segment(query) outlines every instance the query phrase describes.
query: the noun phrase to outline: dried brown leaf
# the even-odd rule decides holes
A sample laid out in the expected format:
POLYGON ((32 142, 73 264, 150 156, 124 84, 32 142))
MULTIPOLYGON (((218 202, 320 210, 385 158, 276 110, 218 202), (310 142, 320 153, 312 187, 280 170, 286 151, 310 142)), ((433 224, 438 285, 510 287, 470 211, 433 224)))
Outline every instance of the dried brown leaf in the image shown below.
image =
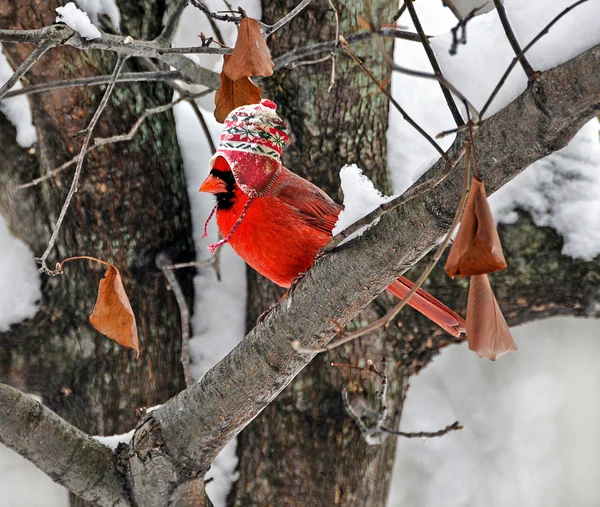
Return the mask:
POLYGON ((273 73, 274 62, 271 60, 269 51, 261 31, 258 21, 252 18, 244 17, 240 23, 238 37, 231 57, 224 67, 223 71, 231 80, 236 81, 242 77, 259 76, 271 76, 273 73))
POLYGON ((494 360, 506 353, 518 349, 516 345, 494 295, 487 275, 471 276, 469 291, 466 324, 466 331, 469 349, 475 351, 479 357, 494 360))
POLYGON ((117 342, 122 346, 134 349, 139 357, 139 345, 137 328, 132 308, 124 289, 120 273, 114 265, 108 265, 104 278, 100 281, 97 300, 93 313, 90 317, 90 321, 94 328, 111 339, 117 342))
POLYGON ((465 208, 463 218, 456 238, 451 248, 445 267, 446 272, 450 277, 459 276, 468 276, 486 274, 505 269, 507 265, 503 253, 501 244, 487 199, 483 182, 476 178, 472 178, 472 185, 465 208))
MULTIPOLYGON (((261 103, 261 89, 257 86, 247 77, 243 77, 233 82, 223 70, 220 75, 221 83, 219 88, 215 96, 215 104, 216 106, 214 114, 215 118, 218 122, 223 123, 228 114, 235 108, 245 105, 261 103)), ((227 64, 232 55, 224 55, 224 68, 227 64)))

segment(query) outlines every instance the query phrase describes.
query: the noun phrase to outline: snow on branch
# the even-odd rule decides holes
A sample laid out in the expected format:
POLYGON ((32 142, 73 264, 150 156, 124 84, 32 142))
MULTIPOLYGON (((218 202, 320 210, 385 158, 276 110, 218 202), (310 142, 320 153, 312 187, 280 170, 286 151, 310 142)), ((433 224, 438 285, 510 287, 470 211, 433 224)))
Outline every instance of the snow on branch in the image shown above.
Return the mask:
POLYGON ((130 505, 125 492, 123 479, 114 466, 111 450, 76 428, 30 397, 7 385, 0 384, 0 441, 26 458, 47 474, 56 482, 64 486, 84 500, 102 505, 120 506, 124 507, 130 505))

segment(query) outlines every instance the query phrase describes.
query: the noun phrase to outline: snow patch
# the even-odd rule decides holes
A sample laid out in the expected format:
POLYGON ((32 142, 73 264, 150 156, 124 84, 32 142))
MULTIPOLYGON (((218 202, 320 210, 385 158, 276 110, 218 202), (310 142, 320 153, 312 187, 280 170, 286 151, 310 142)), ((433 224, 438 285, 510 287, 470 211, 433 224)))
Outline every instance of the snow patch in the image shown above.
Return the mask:
POLYGON ((129 444, 134 436, 135 429, 123 434, 108 436, 93 436, 92 438, 104 445, 115 451, 120 443, 129 444))
POLYGON ((600 254, 600 139, 599 134, 600 124, 596 118, 585 125, 566 147, 536 162, 490 197, 489 201, 495 217, 499 222, 512 223, 517 220, 516 207, 530 212, 537 226, 550 226, 564 237, 563 254, 589 261, 600 254))
POLYGON ((8 330, 10 325, 19 322, 24 319, 33 317, 38 309, 38 303, 41 297, 40 281, 32 253, 24 243, 11 235, 4 219, 0 214, 0 256, 2 260, 0 267, 0 286, 4 288, 0 293, 0 332, 8 330))
MULTIPOLYGON (((382 204, 393 199, 393 196, 387 197, 382 195, 380 191, 376 189, 371 180, 363 174, 361 169, 355 164, 344 165, 340 172, 341 186, 344 196, 344 208, 338 217, 338 220, 332 232, 335 235, 348 227, 375 209, 382 204)), ((375 221, 349 236, 346 241, 361 235, 372 226, 379 222, 377 218, 375 221)))
MULTIPOLYGON (((17 132, 17 143, 23 147, 30 147, 37 139, 37 134, 32 122, 32 116, 29 102, 26 96, 19 96, 11 99, 3 99, 0 103, 0 110, 16 128, 17 132)), ((2 46, 0 43, 0 83, 5 83, 11 77, 14 72, 2 51, 2 46)), ((21 82, 17 82, 12 90, 17 90, 22 88, 21 82)))
POLYGON ((55 21, 58 23, 61 22, 65 24, 80 34, 84 39, 91 40, 101 38, 101 33, 97 27, 93 25, 87 13, 79 9, 72 1, 63 6, 55 9, 58 14, 55 21))
POLYGON ((236 471, 238 460, 236 453, 237 441, 235 437, 225 446, 211 465, 211 467, 205 476, 206 480, 212 479, 206 486, 207 494, 215 507, 225 507, 227 496, 231 489, 232 484, 239 478, 239 472, 236 471))

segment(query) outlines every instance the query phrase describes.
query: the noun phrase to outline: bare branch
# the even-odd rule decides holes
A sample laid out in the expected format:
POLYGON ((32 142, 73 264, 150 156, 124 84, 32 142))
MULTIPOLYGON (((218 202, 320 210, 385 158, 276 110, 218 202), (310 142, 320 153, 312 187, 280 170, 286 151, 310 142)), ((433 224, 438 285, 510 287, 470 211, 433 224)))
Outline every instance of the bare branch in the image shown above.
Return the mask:
POLYGON ((179 308, 182 333, 182 342, 181 361, 183 368, 186 385, 189 387, 193 382, 190 369, 190 355, 189 351, 190 329, 190 312, 182 289, 174 272, 169 268, 170 260, 166 253, 162 252, 157 255, 156 261, 157 265, 161 270, 167 281, 170 288, 173 292, 179 308))
POLYGON ((390 323, 406 305, 415 293, 420 289, 422 285, 436 265, 450 241, 454 232, 461 221, 468 194, 469 188, 470 171, 474 148, 470 142, 466 142, 464 180, 462 194, 451 226, 447 232, 444 239, 440 244, 424 270, 409 292, 391 309, 385 315, 371 323, 358 329, 352 333, 347 333, 332 341, 328 345, 310 349, 305 347, 299 348, 296 342, 291 343, 292 347, 298 352, 311 354, 316 353, 328 352, 337 347, 356 339, 390 323))
POLYGON ((0 88, 0 99, 2 99, 24 74, 39 60, 48 49, 52 48, 55 44, 51 40, 46 40, 35 48, 32 52, 21 64, 8 80, 0 88))
POLYGON ((276 31, 289 22, 310 4, 313 0, 302 0, 295 8, 286 15, 280 19, 275 23, 273 25, 267 26, 263 29, 263 33, 265 38, 269 36, 276 31))
MULTIPOLYGON (((338 40, 324 42, 293 50, 279 57, 274 60, 275 65, 274 69, 277 70, 292 64, 309 56, 330 52, 341 47, 338 40)), ((374 32, 383 37, 387 37, 398 38, 415 42, 420 42, 419 35, 410 32, 393 28, 384 27, 374 32)), ((347 37, 346 42, 350 45, 367 40, 373 37, 373 33, 369 31, 365 31, 347 37)))
POLYGON ((431 136, 420 127, 406 112, 398 103, 387 89, 381 85, 377 79, 369 69, 365 65, 350 49, 344 38, 340 35, 340 40, 342 47, 346 52, 368 77, 376 84, 380 91, 386 95, 394 106, 400 113, 405 121, 406 121, 429 142, 444 159, 446 158, 446 154, 439 145, 435 142, 431 136))
POLYGON ((84 500, 106 506, 130 506, 124 486, 124 480, 114 466, 111 450, 79 430, 33 399, 10 386, 0 384, 0 441, 30 461, 48 475, 54 481, 64 486, 84 500))
MULTIPOLYGON (((409 13, 414 24, 435 75, 443 78, 443 75, 427 36, 425 34, 414 6, 411 0, 405 0, 403 6, 408 9, 409 13)), ((462 126, 464 122, 450 91, 447 86, 438 79, 442 91, 449 109, 454 119, 457 126, 462 126)))
POLYGON ((372 223, 377 219, 396 208, 405 204, 411 200, 429 191, 434 189, 446 179, 452 172, 465 153, 464 147, 450 160, 445 165, 444 170, 440 175, 412 187, 403 194, 397 197, 392 200, 382 204, 374 210, 335 235, 322 249, 317 256, 321 256, 332 251, 336 248, 349 237, 356 232, 372 223))
POLYGON ((423 431, 419 432, 405 432, 397 430, 393 430, 384 426, 379 427, 381 430, 393 435, 408 438, 429 438, 440 437, 445 435, 453 431, 457 431, 465 428, 457 421, 450 425, 449 425, 442 429, 434 432, 427 432, 423 431))
MULTIPOLYGON (((507 37, 515 54, 518 55, 522 52, 521 48, 508 19, 504 5, 502 0, 493 0, 501 22, 507 37)), ((520 60, 521 65, 529 80, 532 80, 537 74, 524 56, 522 56, 520 60)))
MULTIPOLYGON (((90 86, 103 85, 109 83, 113 76, 111 75, 105 75, 82 78, 78 78, 66 80, 61 80, 30 86, 9 92, 3 98, 7 99, 23 95, 29 95, 59 89, 82 86, 90 86)), ((158 81, 172 81, 182 79, 181 73, 174 71, 137 72, 123 73, 119 77, 115 83, 141 82, 158 81)))
POLYGON ((71 201, 78 188, 78 184, 86 152, 94 129, 102 113, 108 102, 110 96, 115 85, 115 82, 125 63, 126 57, 119 56, 113 74, 113 78, 108 85, 101 101, 86 130, 86 133, 79 156, 75 172, 71 186, 62 208, 58 219, 47 247, 41 258, 36 259, 40 266, 39 270, 50 275, 52 272, 46 265, 46 260, 52 249, 65 216, 71 201))
POLYGON ((589 0, 579 0, 565 9, 560 13, 537 34, 532 40, 512 61, 488 99, 481 111, 481 118, 483 116, 496 96, 498 92, 504 84, 507 78, 517 63, 525 54, 532 47, 545 35, 547 34, 551 27, 572 10, 578 6, 588 1, 589 0))

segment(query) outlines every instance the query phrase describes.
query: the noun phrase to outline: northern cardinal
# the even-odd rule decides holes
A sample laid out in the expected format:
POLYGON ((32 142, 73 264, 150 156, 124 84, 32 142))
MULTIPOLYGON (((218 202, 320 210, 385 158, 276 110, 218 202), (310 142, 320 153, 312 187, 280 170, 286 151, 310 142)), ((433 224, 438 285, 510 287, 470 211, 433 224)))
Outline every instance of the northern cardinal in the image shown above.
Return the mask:
MULTIPOLYGON (((215 194, 217 201, 215 206, 218 228, 225 238, 210 247, 212 251, 226 242, 254 269, 278 285, 289 289, 295 279, 310 269, 317 253, 332 237, 332 231, 342 208, 314 184, 283 167, 279 158, 287 136, 283 122, 275 113, 276 104, 264 99, 259 105, 243 106, 234 110, 226 119, 220 146, 210 164, 210 173, 200 187, 200 191, 215 194)), ((423 290, 418 290, 409 301, 409 304, 452 335, 458 336, 465 331, 465 321, 445 305, 423 290)), ((397 298, 403 298, 414 284, 402 276, 386 289, 397 298)))

